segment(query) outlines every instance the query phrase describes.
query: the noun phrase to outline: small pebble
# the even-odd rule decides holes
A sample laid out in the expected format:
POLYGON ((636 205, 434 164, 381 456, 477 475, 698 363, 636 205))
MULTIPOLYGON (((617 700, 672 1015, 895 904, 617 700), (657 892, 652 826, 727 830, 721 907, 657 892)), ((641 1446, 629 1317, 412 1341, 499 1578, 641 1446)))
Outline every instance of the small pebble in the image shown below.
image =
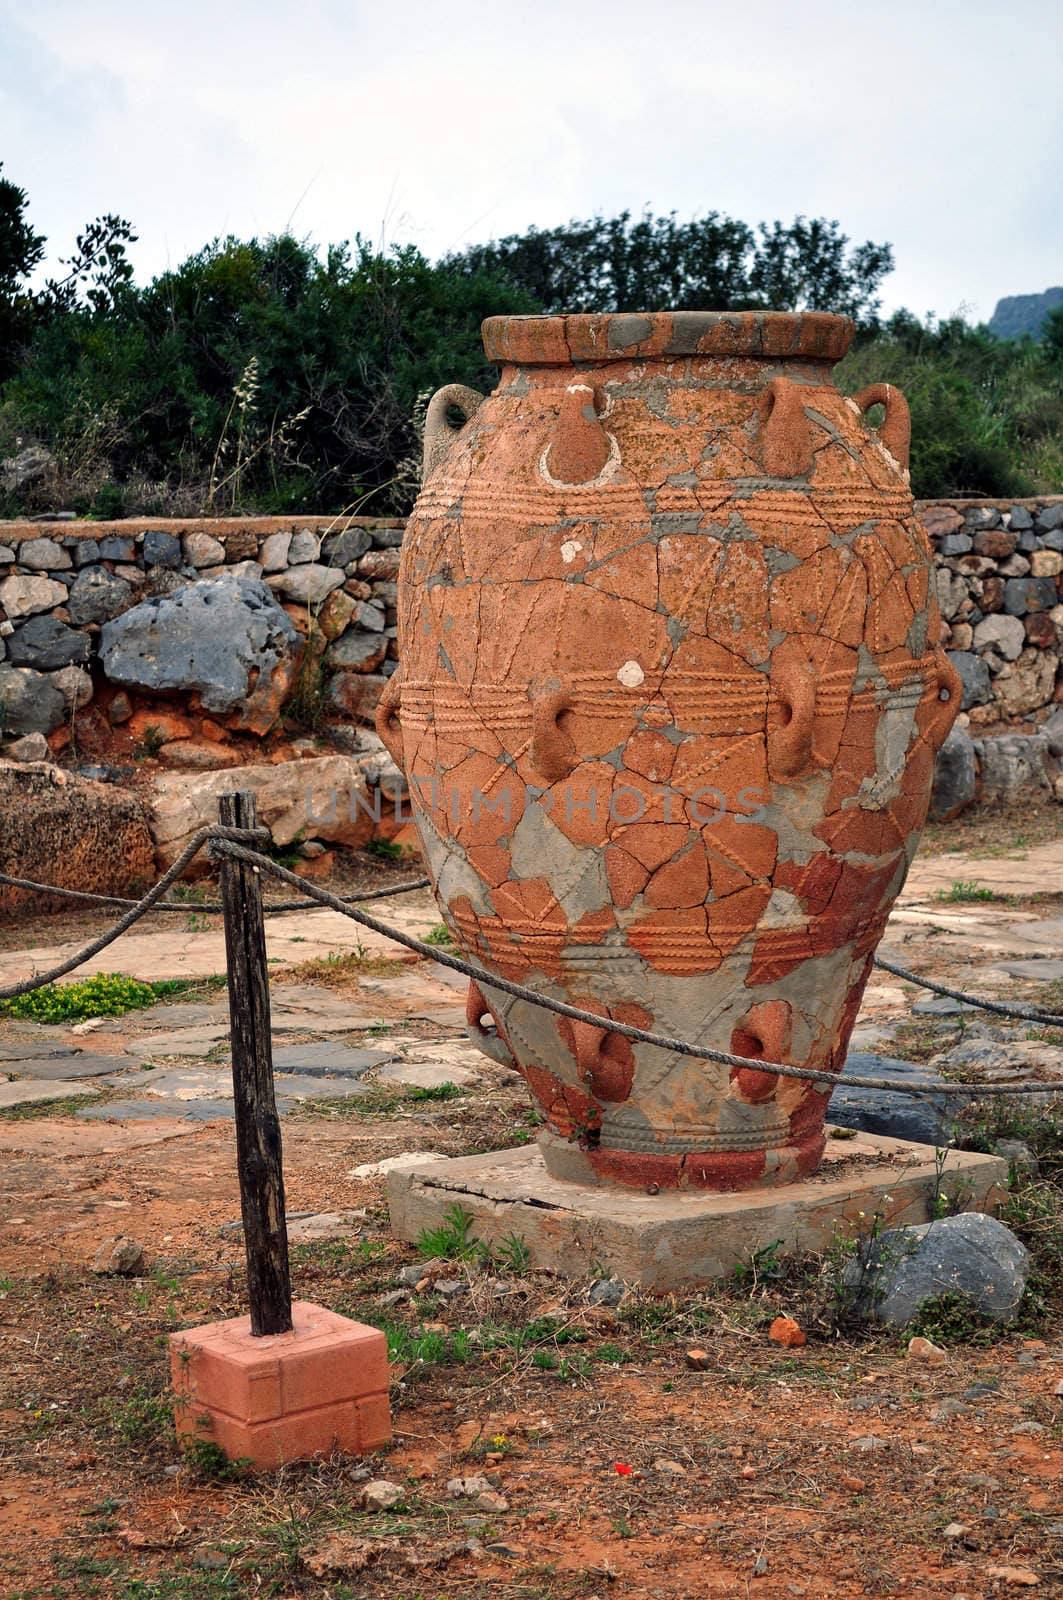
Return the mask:
POLYGON ((947 1352, 925 1337, 916 1336, 909 1341, 906 1352, 908 1357, 932 1366, 938 1366, 946 1364, 948 1360, 947 1352))
POLYGON ((686 1364, 690 1369, 700 1371, 709 1369, 710 1364, 710 1357, 707 1351, 699 1349, 693 1349, 686 1352, 686 1364))
POLYGON ((779 1317, 774 1320, 769 1330, 769 1337, 771 1341, 787 1348, 798 1348, 806 1345, 806 1336, 795 1319, 788 1317, 779 1317))

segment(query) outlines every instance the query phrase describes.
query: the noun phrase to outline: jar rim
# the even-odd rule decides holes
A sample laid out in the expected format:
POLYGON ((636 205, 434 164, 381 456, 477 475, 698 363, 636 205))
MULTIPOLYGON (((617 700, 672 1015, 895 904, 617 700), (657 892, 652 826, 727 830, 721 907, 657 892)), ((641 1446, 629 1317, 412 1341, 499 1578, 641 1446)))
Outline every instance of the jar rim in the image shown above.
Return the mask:
POLYGON ((708 356, 759 359, 800 359, 835 362, 844 357, 854 337, 855 325, 848 316, 822 312, 730 311, 662 311, 541 315, 512 315, 487 317, 481 326, 485 352, 492 361, 537 365, 557 365, 659 357, 708 356))

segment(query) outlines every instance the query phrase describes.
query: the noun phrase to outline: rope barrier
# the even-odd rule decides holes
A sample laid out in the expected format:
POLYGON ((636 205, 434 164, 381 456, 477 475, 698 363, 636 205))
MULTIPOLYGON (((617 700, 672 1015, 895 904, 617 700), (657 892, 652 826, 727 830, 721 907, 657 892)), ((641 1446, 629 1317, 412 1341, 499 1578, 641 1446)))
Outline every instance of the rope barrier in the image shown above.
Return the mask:
MULTIPOLYGON (((283 902, 265 909, 273 911, 319 907, 334 910, 365 927, 492 990, 505 993, 569 1019, 600 1027, 608 1021, 609 1032, 680 1055, 834 1087, 841 1085, 900 1093, 919 1099, 1023 1095, 1051 1092, 1051 1086, 1015 1081, 988 1085, 976 1082, 945 1082, 922 1086, 887 1078, 860 1078, 739 1055, 710 1046, 696 1045, 584 1010, 487 971, 353 907, 357 904, 429 886, 427 877, 394 887, 340 898, 304 880, 248 844, 270 838, 268 830, 227 828, 216 824, 198 830, 169 869, 139 901, 68 891, 0 874, 0 881, 19 887, 97 903, 124 904, 127 912, 101 936, 49 971, 0 989, 0 1000, 12 999, 40 988, 78 967, 110 944, 143 916, 156 909, 190 910, 190 905, 160 899, 204 847, 211 860, 225 856, 245 863, 305 893, 304 900, 283 902)), ((977 998, 920 977, 880 958, 875 964, 893 975, 943 995, 986 1010, 1062 1028, 1063 1017, 977 998)))
MULTIPOLYGON (((402 945, 474 980, 477 984, 512 995, 567 1018, 601 1028, 606 1021, 609 1030, 638 1043, 644 1043, 676 1053, 729 1066, 829 1085, 833 1088, 841 1084, 859 1088, 876 1088, 922 1097, 971 1097, 984 1094, 1007 1095, 1046 1092, 1043 1085, 1031 1086, 1029 1082, 1011 1082, 989 1086, 972 1082, 950 1082, 915 1088, 911 1083, 887 1079, 859 1078, 755 1058, 745 1057, 713 1047, 694 1045, 573 1006, 486 971, 379 920, 369 913, 355 910, 325 890, 313 885, 308 891, 317 902, 402 945)), ((271 859, 237 843, 216 838, 208 846, 208 855, 217 858, 224 855, 257 867, 284 881, 299 883, 299 879, 271 859)))
MULTIPOLYGON (((50 895, 86 903, 131 908, 141 904, 136 900, 124 897, 103 895, 52 885, 46 885, 0 873, 0 884, 29 891, 46 892, 50 895)), ((361 892, 341 897, 348 904, 386 898, 399 894, 430 887, 430 878, 424 877, 392 887, 361 892)), ((151 912, 206 913, 223 913, 224 907, 220 900, 204 901, 159 901, 150 907, 151 912)), ((309 899, 279 901, 264 905, 263 910, 266 915, 289 911, 313 909, 318 902, 309 899)))

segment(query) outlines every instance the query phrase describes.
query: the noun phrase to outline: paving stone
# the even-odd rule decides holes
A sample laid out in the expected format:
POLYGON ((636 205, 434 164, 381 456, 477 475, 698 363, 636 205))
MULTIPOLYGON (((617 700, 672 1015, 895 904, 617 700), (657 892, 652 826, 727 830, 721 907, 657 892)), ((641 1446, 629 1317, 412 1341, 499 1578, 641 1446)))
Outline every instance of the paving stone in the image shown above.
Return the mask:
MULTIPOLYGON (((113 1074, 103 1080, 109 1085, 137 1095, 144 1093, 159 1097, 161 1101, 193 1101, 204 1097, 231 1100, 233 1092, 231 1071, 227 1068, 192 1068, 148 1070, 113 1074)), ((344 1078, 307 1074, 290 1074, 276 1073, 274 1079, 276 1094, 295 1100, 310 1098, 336 1098, 368 1092, 365 1086, 344 1078)))
POLYGON ((55 1060, 80 1053, 77 1047, 57 1043, 53 1045, 46 1039, 39 1042, 24 1042, 4 1041, 0 1042, 0 1062, 13 1062, 47 1058, 55 1060))
MULTIPOLYGON (((233 1101, 204 1099, 195 1101, 173 1102, 154 1100, 130 1100, 112 1101, 100 1106, 85 1107, 76 1112, 77 1116, 104 1120, 141 1122, 161 1119, 200 1122, 234 1119, 233 1101)), ((290 1104, 282 1105, 278 1101, 278 1111, 290 1110, 290 1104)))
POLYGON ((1044 958, 1046 959, 1031 959, 997 963, 993 970, 1005 972, 1011 976, 1033 981, 1054 982, 1063 979, 1063 959, 1044 958))
MULTIPOLYGON (((363 1163, 346 1174, 350 1178, 364 1179, 385 1175, 390 1172, 410 1170, 448 1159, 445 1155, 434 1151, 419 1151, 415 1152, 404 1152, 372 1162, 363 1163)), ((413 1281, 418 1282, 426 1269, 426 1264, 418 1264, 418 1277, 413 1281)))
POLYGON ((273 1049, 273 1061, 275 1070, 299 1075, 308 1074, 314 1075, 331 1074, 346 1078, 359 1079, 371 1067, 388 1060, 387 1051, 359 1049, 330 1042, 314 1042, 287 1046, 273 1049))
POLYGON ((0 1082, 0 1108, 7 1108, 22 1104, 68 1099, 74 1094, 96 1094, 99 1090, 86 1086, 73 1090, 68 1082, 46 1080, 42 1081, 16 1081, 0 1082))
POLYGON ((392 1063, 381 1068, 375 1077, 378 1083, 430 1089, 448 1082, 458 1087, 469 1086, 479 1081, 479 1075, 467 1067, 451 1063, 433 1063, 425 1061, 409 1061, 392 1063))
POLYGON ((97 1055, 87 1052, 71 1052, 60 1056, 37 1057, 23 1058, 9 1064, 9 1068, 20 1076, 43 1081, 73 1081, 98 1077, 129 1067, 131 1063, 128 1058, 112 1055, 97 1055))

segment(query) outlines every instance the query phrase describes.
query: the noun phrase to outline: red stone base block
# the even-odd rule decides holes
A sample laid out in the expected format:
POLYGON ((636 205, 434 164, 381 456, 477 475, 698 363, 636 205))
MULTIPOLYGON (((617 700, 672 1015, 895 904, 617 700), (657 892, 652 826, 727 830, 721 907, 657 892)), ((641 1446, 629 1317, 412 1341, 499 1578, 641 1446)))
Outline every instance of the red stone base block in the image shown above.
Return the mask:
POLYGON ((187 1329, 170 1336, 171 1366, 177 1436, 215 1443, 231 1460, 246 1459, 259 1469, 271 1469, 288 1462, 339 1451, 355 1454, 371 1452, 391 1440, 386 1337, 382 1332, 309 1302, 292 1304, 293 1330, 287 1334, 252 1337, 248 1316, 187 1329))

